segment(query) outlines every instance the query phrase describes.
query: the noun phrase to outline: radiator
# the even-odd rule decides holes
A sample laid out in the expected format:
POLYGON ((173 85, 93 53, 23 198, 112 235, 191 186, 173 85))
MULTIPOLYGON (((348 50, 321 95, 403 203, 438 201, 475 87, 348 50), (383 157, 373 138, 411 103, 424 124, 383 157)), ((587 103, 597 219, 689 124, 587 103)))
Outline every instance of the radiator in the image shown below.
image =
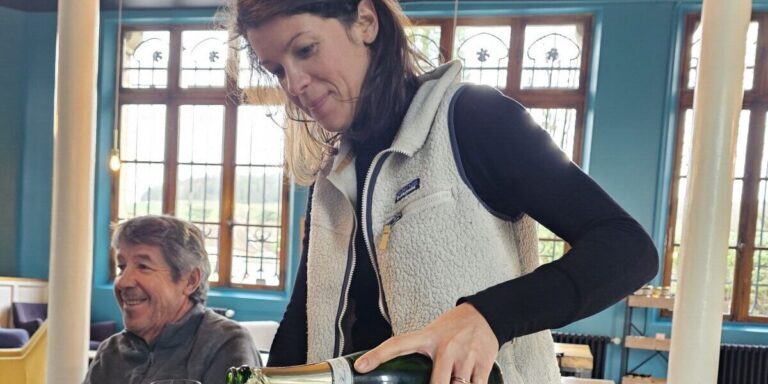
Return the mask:
POLYGON ((601 336, 570 333, 562 333, 554 332, 552 333, 554 341, 558 343, 581 344, 585 344, 589 346, 593 357, 593 361, 592 378, 599 379, 603 379, 604 377, 606 354, 607 346, 612 340, 607 336, 601 336))
POLYGON ((720 351, 718 378, 717 384, 763 384, 768 383, 768 346, 722 344, 720 351))

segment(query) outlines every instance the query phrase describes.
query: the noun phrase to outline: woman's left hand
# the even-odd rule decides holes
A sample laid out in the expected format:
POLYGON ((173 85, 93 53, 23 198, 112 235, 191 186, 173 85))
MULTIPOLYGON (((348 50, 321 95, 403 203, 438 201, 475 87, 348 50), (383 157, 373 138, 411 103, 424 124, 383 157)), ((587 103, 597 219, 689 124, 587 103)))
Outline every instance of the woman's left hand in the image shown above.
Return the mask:
POLYGON ((433 369, 430 384, 463 383, 486 384, 499 349, 497 338, 483 316, 470 303, 464 303, 443 314, 421 330, 393 337, 368 352, 356 361, 355 368, 360 373, 370 372, 380 364, 398 356, 414 353, 424 354, 433 360, 433 369))

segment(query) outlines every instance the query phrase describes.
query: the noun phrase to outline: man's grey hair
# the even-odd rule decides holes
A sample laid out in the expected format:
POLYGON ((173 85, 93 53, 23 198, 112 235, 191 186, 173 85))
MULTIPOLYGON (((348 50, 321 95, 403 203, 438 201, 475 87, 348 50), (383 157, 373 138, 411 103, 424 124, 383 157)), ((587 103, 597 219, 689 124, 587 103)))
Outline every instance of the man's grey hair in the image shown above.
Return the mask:
POLYGON ((175 283, 179 281, 182 273, 199 269, 201 273, 201 281, 196 291, 191 294, 189 298, 194 302, 204 304, 206 300, 209 287, 208 280, 211 270, 207 252, 205 248, 205 239, 200 229, 195 225, 171 216, 148 215, 129 219, 117 225, 114 229, 111 245, 114 249, 118 249, 121 244, 159 246, 166 263, 171 267, 171 275, 175 283))

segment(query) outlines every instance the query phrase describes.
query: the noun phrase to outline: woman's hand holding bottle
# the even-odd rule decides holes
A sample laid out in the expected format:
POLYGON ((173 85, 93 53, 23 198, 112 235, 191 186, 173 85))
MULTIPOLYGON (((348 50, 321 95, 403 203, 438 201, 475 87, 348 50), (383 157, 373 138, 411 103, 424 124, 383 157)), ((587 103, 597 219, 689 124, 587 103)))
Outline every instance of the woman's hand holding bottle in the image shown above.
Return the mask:
POLYGON ((464 384, 484 384, 488 382, 488 378, 499 349, 498 340, 483 316, 470 303, 464 303, 443 314, 421 330, 393 337, 368 352, 357 360, 354 367, 359 372, 364 373, 373 370, 380 364, 398 356, 414 353, 419 353, 429 356, 434 363, 430 384, 442 384, 453 382, 464 384))

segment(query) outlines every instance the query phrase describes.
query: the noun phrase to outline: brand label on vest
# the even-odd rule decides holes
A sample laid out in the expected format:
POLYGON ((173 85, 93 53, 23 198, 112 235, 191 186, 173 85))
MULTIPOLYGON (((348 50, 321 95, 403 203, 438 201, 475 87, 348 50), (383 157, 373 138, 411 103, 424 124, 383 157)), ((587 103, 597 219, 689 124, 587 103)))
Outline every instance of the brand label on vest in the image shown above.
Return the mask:
POLYGON ((420 178, 417 178, 411 181, 397 192, 395 198, 395 202, 398 202, 413 192, 420 188, 420 178))
POLYGON ((353 384, 353 376, 349 362, 343 357, 338 357, 327 361, 331 367, 332 373, 333 384, 353 384))

